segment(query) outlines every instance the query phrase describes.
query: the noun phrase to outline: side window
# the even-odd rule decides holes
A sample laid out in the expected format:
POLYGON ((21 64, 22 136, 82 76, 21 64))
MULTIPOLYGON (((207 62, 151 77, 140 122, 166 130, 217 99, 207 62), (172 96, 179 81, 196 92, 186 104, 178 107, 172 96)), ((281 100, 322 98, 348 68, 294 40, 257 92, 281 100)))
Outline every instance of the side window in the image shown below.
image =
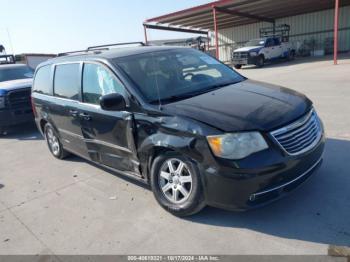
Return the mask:
POLYGON ((274 44, 273 39, 270 38, 266 40, 266 47, 272 47, 274 44))
POLYGON ((56 65, 55 73, 54 78, 54 94, 59 97, 66 98, 74 100, 78 100, 79 98, 80 80, 80 65, 78 64, 73 63, 71 64, 56 65))
POLYGON ((99 104, 99 99, 101 96, 113 93, 119 93, 123 95, 125 94, 124 87, 111 72, 102 66, 97 64, 93 64, 85 63, 83 71, 83 102, 94 104, 99 104))
POLYGON ((51 65, 47 65, 49 66, 44 66, 38 69, 38 70, 35 76, 33 87, 33 91, 39 93, 43 94, 52 95, 52 91, 51 72, 51 65))
POLYGON ((274 38, 274 45, 276 46, 280 45, 280 43, 279 38, 274 38))

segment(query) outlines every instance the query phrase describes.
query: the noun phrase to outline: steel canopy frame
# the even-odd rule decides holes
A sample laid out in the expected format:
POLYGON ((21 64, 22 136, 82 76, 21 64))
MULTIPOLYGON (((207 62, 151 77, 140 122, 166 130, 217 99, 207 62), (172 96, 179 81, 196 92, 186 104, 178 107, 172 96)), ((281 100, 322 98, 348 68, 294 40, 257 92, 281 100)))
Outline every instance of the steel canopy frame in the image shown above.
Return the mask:
POLYGON ((207 35, 208 39, 209 37, 209 30, 202 30, 189 28, 177 27, 173 27, 161 25, 153 24, 149 24, 145 22, 143 23, 144 31, 144 37, 146 45, 148 43, 147 30, 148 29, 155 29, 168 31, 172 31, 181 32, 198 34, 207 35))
POLYGON ((254 15, 248 13, 232 10, 230 10, 226 8, 215 6, 217 5, 212 5, 212 9, 214 22, 215 40, 216 56, 217 59, 219 59, 219 52, 218 33, 217 13, 218 12, 219 12, 227 14, 234 16, 242 17, 252 19, 258 21, 263 21, 273 23, 273 27, 275 27, 275 19, 271 18, 254 15))
POLYGON ((272 23, 276 22, 275 21, 275 19, 251 14, 234 10, 230 10, 226 8, 214 6, 213 8, 215 8, 218 12, 225 13, 230 15, 243 17, 253 19, 259 21, 264 21, 272 23))
MULTIPOLYGON (((218 13, 225 14, 224 20, 228 22, 222 24, 226 27, 230 25, 228 15, 235 17, 232 22, 233 27, 240 16, 242 21, 247 21, 247 23, 254 23, 254 21, 263 21, 272 23, 275 27, 275 21, 279 16, 273 13, 269 14, 273 17, 267 17, 263 15, 253 14, 252 9, 246 11, 238 11, 236 8, 242 9, 238 5, 253 5, 254 1, 247 0, 219 0, 217 1, 183 10, 168 14, 146 20, 143 24, 144 28, 145 40, 147 44, 147 28, 174 31, 203 34, 207 34, 208 38, 211 30, 214 30, 215 54, 217 59, 219 59, 219 49, 218 32, 222 22, 222 15, 218 17, 218 13), (201 18, 201 22, 187 22, 188 25, 181 23, 181 20, 194 20, 197 16, 201 18), (213 22, 211 26, 210 20, 204 20, 210 18, 210 10, 213 22), (200 27, 202 26, 207 28, 193 28, 192 25, 200 27), (177 23, 179 27, 173 26, 177 23), (179 19, 179 23, 175 21, 179 19), (237 7, 235 6, 237 1, 237 7), (166 23, 169 26, 165 26, 166 23)), ((322 8, 332 8, 332 2, 335 1, 334 28, 334 64, 337 65, 338 39, 339 10, 340 0, 329 0, 327 5, 326 0, 323 0, 322 4, 322 8)), ((342 4, 345 5, 350 3, 348 0, 343 0, 342 4)), ((256 3, 268 2, 268 0, 260 0, 256 3)), ((295 4, 301 4, 302 2, 295 0, 295 4)), ((318 10, 316 1, 314 10, 318 10)), ((300 13, 299 8, 293 12, 300 13)), ((294 10, 292 7, 287 10, 294 10)), ((307 8, 311 8, 310 4, 307 8)))
MULTIPOLYGON (((226 9, 228 8, 219 7, 214 4, 211 7, 213 16, 213 20, 215 37, 215 54, 217 59, 219 59, 219 51, 218 34, 218 30, 217 13, 219 12, 227 14, 234 16, 237 16, 251 19, 259 21, 263 21, 273 23, 274 26, 275 24, 275 20, 271 18, 264 17, 242 12, 226 9)), ((205 31, 197 29, 185 28, 178 27, 166 26, 155 24, 148 24, 146 20, 143 24, 144 29, 144 33, 145 43, 147 44, 148 41, 147 36, 147 28, 154 29, 173 31, 192 33, 201 34, 207 34, 209 39, 209 31, 205 31)), ((229 1, 225 0, 225 3, 229 1)))

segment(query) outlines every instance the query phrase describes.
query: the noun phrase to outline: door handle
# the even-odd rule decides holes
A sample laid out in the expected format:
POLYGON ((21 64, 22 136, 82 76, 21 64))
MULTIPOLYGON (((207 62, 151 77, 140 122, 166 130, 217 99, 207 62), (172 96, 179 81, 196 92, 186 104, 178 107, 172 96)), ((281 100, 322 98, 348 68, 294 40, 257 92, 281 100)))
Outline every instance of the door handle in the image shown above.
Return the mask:
POLYGON ((85 113, 80 113, 79 116, 85 120, 88 120, 86 121, 91 120, 91 116, 89 114, 85 113))
POLYGON ((76 110, 71 110, 73 109, 69 110, 70 115, 74 117, 77 117, 78 115, 78 111, 76 110))

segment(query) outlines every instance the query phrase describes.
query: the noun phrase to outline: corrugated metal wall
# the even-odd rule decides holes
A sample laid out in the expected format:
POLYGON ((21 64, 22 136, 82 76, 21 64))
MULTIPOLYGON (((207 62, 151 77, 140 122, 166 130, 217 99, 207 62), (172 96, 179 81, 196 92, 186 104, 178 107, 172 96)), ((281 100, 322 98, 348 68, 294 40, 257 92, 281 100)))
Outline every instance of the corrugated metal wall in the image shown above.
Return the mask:
MULTIPOLYGON (((289 24, 291 27, 290 36, 290 41, 295 48, 299 48, 303 41, 313 38, 317 41, 318 44, 324 47, 326 38, 333 38, 334 9, 295 16, 278 19, 276 20, 276 24, 289 24), (329 31, 330 32, 323 32, 321 31, 329 31)), ((219 44, 220 48, 219 52, 221 61, 229 61, 232 49, 251 39, 258 38, 259 36, 259 28, 271 26, 271 23, 262 22, 236 27, 219 30, 219 44)), ((350 6, 340 8, 339 27, 339 51, 346 51, 350 50, 350 6)), ((212 46, 214 43, 212 36, 212 46)))

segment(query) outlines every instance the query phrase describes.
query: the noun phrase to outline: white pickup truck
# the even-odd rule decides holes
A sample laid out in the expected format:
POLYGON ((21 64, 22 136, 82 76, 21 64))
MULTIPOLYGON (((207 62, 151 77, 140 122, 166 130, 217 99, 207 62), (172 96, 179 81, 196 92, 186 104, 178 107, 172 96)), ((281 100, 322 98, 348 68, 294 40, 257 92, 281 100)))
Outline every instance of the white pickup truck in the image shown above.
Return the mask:
POLYGON ((253 64, 259 67, 262 67, 266 61, 269 61, 282 58, 290 60, 294 58, 295 54, 295 51, 288 42, 281 42, 279 37, 269 37, 265 38, 254 39, 247 42, 244 47, 236 49, 232 52, 232 63, 236 69, 241 69, 242 65, 246 65, 253 64))

